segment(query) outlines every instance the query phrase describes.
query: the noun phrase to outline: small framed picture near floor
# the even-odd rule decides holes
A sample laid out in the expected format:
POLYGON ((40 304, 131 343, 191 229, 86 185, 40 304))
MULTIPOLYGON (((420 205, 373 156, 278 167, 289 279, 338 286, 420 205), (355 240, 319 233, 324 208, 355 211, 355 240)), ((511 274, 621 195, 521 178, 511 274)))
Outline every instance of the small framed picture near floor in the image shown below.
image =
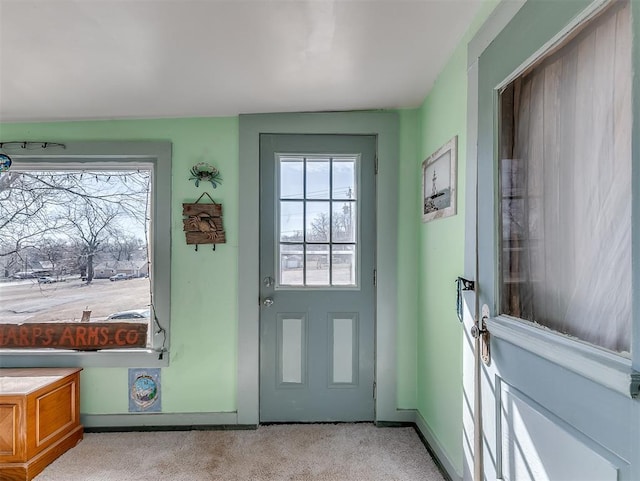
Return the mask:
POLYGON ((456 215, 457 183, 457 135, 425 159, 422 164, 422 221, 426 222, 436 219, 456 215))
POLYGON ((141 413, 144 412, 161 412, 161 395, 160 378, 161 370, 158 368, 143 369, 129 368, 129 412, 141 413))

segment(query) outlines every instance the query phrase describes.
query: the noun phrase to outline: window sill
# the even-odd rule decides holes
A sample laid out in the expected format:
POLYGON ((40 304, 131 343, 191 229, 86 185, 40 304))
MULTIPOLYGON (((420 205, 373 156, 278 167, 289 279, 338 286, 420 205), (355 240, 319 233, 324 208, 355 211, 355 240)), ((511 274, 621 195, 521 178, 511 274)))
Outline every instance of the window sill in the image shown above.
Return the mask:
POLYGON ((487 319, 486 324, 491 336, 503 340, 561 366, 571 371, 628 397, 637 397, 640 373, 634 372, 630 359, 606 350, 600 349, 577 340, 505 316, 487 319))
POLYGON ((144 368, 169 366, 169 352, 164 352, 161 360, 158 351, 147 349, 128 349, 118 350, 112 349, 108 350, 87 352, 66 350, 36 350, 22 349, 18 350, 0 349, 0 366, 4 368, 29 367, 135 367, 144 368))

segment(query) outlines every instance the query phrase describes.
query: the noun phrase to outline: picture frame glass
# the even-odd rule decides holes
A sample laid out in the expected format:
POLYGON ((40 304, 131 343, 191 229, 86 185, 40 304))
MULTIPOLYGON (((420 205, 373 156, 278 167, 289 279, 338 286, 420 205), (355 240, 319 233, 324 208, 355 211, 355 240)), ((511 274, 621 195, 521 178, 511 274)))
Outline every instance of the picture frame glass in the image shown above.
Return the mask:
POLYGON ((456 214, 456 202, 457 140, 457 135, 422 162, 422 218, 423 222, 450 216, 456 214))

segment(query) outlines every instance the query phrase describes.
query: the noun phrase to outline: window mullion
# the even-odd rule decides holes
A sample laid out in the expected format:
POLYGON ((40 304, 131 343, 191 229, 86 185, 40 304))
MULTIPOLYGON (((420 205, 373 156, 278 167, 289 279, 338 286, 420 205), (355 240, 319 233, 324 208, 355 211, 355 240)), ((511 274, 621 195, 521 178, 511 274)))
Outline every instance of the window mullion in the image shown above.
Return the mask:
POLYGON ((302 252, 303 260, 303 286, 307 286, 307 164, 308 158, 304 156, 303 169, 303 222, 302 226, 303 232, 303 254, 302 252))
POLYGON ((332 156, 329 160, 329 238, 328 251, 329 261, 328 265, 329 271, 329 285, 333 287, 333 254, 332 256, 333 248, 333 181, 333 162, 334 160, 332 156))

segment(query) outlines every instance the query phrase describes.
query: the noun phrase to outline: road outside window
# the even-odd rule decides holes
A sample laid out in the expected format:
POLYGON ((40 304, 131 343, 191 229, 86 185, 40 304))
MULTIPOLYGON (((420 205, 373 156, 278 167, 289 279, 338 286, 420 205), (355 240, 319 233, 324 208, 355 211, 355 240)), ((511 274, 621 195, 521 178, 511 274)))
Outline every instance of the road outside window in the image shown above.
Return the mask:
POLYGON ((107 170, 12 170, 0 176, 0 324, 47 323, 80 321, 84 312, 90 311, 90 321, 131 320, 149 322, 151 298, 149 237, 152 170, 111 168, 107 170))

